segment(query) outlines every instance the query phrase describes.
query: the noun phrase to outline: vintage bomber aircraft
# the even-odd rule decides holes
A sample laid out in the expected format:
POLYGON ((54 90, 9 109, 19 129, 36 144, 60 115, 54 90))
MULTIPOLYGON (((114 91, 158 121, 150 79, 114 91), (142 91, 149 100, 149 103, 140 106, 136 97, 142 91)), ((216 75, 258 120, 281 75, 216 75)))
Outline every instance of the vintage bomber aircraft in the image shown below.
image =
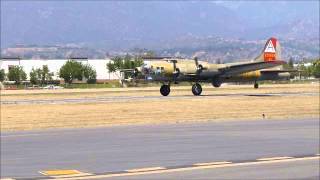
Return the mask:
POLYGON ((170 95, 170 84, 185 81, 194 83, 192 86, 192 93, 195 95, 200 95, 202 91, 202 86, 198 83, 203 82, 210 83, 215 87, 220 87, 221 84, 225 82, 236 82, 245 81, 254 82, 254 88, 258 88, 257 81, 264 80, 271 80, 288 79, 290 75, 289 71, 269 69, 286 63, 280 59, 280 45, 276 38, 270 38, 265 45, 263 52, 253 60, 244 62, 220 64, 211 64, 207 62, 200 61, 196 58, 192 59, 182 59, 165 57, 159 60, 151 61, 146 61, 144 65, 135 69, 133 74, 142 74, 148 81, 157 81, 163 84, 160 89, 160 93, 164 96, 170 95))

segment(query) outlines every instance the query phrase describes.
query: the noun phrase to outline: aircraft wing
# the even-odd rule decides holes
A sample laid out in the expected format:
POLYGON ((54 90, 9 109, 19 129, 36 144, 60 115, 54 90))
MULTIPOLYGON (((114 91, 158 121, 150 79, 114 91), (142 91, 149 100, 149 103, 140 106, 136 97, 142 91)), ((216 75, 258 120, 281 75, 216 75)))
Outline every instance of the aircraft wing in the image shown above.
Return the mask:
POLYGON ((286 63, 283 61, 277 60, 275 61, 259 61, 240 63, 234 64, 232 63, 228 64, 227 63, 225 67, 219 68, 219 72, 220 71, 222 76, 230 76, 248 72, 263 69, 265 69, 281 65, 286 63))

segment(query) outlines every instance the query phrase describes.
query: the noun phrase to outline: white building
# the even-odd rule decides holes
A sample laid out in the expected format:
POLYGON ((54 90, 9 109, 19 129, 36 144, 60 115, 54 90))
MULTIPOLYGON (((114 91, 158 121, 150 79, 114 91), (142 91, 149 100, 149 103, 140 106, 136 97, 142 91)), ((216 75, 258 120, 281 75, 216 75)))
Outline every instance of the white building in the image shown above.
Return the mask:
MULTIPOLYGON (((7 73, 8 73, 10 67, 15 66, 15 65, 22 66, 27 75, 29 80, 29 75, 33 67, 34 69, 38 68, 42 68, 43 65, 47 65, 50 71, 54 73, 54 77, 52 77, 56 80, 59 80, 59 71, 62 66, 69 60, 67 59, 51 59, 47 60, 39 59, 15 59, 7 58, 5 59, 1 59, 0 62, 0 69, 4 69, 6 74, 7 73)), ((92 65, 91 66, 96 70, 97 74, 97 80, 108 80, 119 79, 119 73, 109 73, 105 65, 111 61, 110 59, 71 59, 86 64, 92 65)))
POLYGON ((303 63, 297 63, 293 64, 293 67, 296 68, 303 64, 305 67, 308 67, 312 65, 312 63, 311 62, 305 63, 301 62, 303 63))

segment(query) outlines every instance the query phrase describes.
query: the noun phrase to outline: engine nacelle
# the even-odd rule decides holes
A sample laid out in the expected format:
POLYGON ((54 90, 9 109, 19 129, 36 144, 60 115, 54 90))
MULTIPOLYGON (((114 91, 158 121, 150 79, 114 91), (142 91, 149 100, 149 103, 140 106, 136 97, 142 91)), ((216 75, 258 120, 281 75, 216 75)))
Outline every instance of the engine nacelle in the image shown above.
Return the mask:
POLYGON ((133 72, 133 76, 136 77, 140 74, 138 73, 141 73, 141 67, 138 67, 134 69, 133 72))

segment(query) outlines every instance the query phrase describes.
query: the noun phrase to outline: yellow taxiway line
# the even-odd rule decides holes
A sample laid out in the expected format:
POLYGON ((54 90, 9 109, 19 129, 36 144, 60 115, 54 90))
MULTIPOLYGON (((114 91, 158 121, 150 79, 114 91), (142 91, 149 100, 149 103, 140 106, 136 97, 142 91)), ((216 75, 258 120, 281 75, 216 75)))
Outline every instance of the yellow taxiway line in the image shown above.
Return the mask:
POLYGON ((80 174, 81 172, 77 170, 48 170, 44 171, 40 171, 38 172, 44 175, 50 176, 65 175, 71 175, 80 174))
POLYGON ((57 170, 53 170, 39 171, 40 175, 41 174, 55 178, 68 178, 81 176, 85 176, 94 175, 89 173, 84 173, 80 171, 77 170, 65 169, 60 170, 56 169, 57 170))

